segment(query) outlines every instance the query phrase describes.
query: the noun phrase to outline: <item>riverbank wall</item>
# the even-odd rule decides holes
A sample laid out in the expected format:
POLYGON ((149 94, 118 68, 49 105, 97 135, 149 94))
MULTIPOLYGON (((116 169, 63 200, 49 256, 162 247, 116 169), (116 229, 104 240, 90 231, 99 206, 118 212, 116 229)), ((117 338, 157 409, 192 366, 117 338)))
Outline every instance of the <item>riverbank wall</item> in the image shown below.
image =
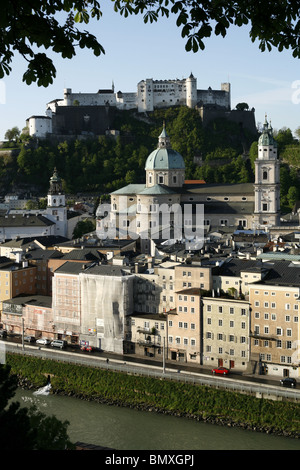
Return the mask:
POLYGON ((115 406, 124 406, 140 410, 172 415, 215 424, 274 434, 294 438, 300 438, 300 404, 288 401, 273 401, 224 390, 215 389, 208 386, 175 382, 164 378, 160 379, 105 370, 94 367, 70 364, 53 360, 15 354, 7 354, 6 363, 11 366, 12 373, 18 376, 20 387, 36 389, 45 385, 50 375, 52 393, 88 400, 115 406))

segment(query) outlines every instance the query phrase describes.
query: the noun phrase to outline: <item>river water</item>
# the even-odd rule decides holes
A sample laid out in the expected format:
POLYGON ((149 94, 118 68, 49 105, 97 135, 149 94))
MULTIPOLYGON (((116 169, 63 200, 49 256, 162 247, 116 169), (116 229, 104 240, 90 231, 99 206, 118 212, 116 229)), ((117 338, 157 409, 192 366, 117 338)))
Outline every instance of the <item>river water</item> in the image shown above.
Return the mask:
POLYGON ((106 405, 80 400, 75 398, 53 395, 44 396, 40 395, 36 396, 30 391, 18 389, 13 401, 19 401, 24 406, 36 405, 38 409, 46 414, 54 415, 62 421, 69 420, 68 434, 72 442, 82 442, 111 448, 117 450, 181 450, 300 450, 300 440, 282 437, 193 421, 188 419, 158 414, 120 407, 106 405))

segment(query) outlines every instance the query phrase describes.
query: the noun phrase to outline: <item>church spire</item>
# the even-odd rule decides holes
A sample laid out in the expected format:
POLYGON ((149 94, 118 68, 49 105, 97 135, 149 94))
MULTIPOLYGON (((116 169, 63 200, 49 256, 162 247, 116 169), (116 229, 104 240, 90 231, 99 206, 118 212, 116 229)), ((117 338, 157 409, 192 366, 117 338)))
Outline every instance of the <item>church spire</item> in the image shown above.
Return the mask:
POLYGON ((158 148, 171 148, 170 138, 169 137, 166 131, 165 122, 164 120, 163 123, 163 129, 159 137, 158 142, 158 148))

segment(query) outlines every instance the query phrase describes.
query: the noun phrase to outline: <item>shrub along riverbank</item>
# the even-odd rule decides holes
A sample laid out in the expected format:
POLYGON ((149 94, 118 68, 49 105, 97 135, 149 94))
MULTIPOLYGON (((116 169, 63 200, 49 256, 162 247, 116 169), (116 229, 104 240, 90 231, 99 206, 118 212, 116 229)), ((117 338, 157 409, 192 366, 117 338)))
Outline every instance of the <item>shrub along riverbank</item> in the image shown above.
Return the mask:
POLYGON ((19 377, 19 386, 26 388, 38 388, 45 385, 49 374, 51 378, 52 393, 72 396, 82 399, 152 411, 190 418, 217 424, 242 427, 246 429, 278 434, 296 438, 300 438, 300 405, 296 403, 287 401, 283 402, 257 398, 243 394, 214 389, 206 386, 194 385, 114 372, 91 367, 61 363, 57 361, 11 354, 7 354, 6 362, 11 366, 11 372, 19 377))

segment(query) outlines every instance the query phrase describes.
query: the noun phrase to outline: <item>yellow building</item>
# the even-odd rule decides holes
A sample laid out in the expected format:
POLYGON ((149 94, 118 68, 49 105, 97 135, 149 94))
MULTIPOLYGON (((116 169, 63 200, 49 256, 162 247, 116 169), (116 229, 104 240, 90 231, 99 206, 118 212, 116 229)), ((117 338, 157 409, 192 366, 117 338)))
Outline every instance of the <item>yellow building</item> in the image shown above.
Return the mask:
POLYGON ((188 362, 201 365, 201 351, 202 347, 201 342, 202 331, 201 324, 201 290, 198 288, 190 288, 176 292, 176 309, 168 314, 168 358, 175 361, 184 362, 188 362))
POLYGON ((250 345, 249 333, 250 323, 250 305, 249 301, 231 298, 221 297, 203 297, 203 365, 214 367, 223 366, 229 369, 234 369, 240 371, 244 371, 249 367, 250 345))
POLYGON ((8 321, 7 317, 3 311, 2 306, 4 301, 18 296, 23 294, 32 295, 36 294, 36 267, 32 266, 28 266, 26 262, 22 264, 15 263, 5 267, 0 268, 0 294, 1 316, 1 322, 4 328, 10 332, 14 332, 14 325, 8 321))
POLYGON ((296 285, 299 267, 295 268, 289 268, 289 270, 293 269, 294 281, 290 277, 290 285, 284 285, 284 280, 280 280, 280 275, 276 279, 276 283, 272 280, 266 280, 264 284, 256 284, 250 287, 250 301, 252 306, 251 325, 251 359, 257 363, 258 373, 266 373, 283 377, 289 376, 295 378, 299 376, 299 294, 300 287, 296 285))

